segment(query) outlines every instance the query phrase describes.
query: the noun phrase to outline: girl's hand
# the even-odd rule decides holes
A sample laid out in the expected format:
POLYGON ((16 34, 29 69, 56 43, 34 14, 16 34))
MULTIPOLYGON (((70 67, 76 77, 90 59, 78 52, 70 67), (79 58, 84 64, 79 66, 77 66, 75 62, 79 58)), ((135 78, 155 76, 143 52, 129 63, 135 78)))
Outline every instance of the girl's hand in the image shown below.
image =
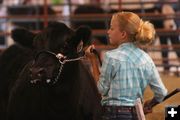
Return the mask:
POLYGON ((154 98, 152 100, 148 100, 144 103, 144 107, 143 110, 144 108, 144 113, 147 114, 148 113, 152 113, 152 108, 156 105, 160 103, 154 98))
POLYGON ((86 57, 90 59, 94 59, 96 57, 94 53, 91 51, 96 48, 95 47, 94 45, 92 45, 88 46, 85 50, 85 53, 86 57))
POLYGON ((145 102, 144 106, 143 110, 144 108, 144 114, 152 113, 152 111, 151 100, 149 100, 145 102))

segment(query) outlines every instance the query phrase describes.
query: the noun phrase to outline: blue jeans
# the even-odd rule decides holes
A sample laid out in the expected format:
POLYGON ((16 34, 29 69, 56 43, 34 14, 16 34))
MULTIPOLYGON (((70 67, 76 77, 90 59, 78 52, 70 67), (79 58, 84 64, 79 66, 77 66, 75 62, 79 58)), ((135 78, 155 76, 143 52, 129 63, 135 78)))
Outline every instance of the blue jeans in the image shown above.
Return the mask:
POLYGON ((114 110, 114 108, 110 108, 108 109, 104 109, 102 117, 102 120, 138 120, 137 115, 135 109, 130 111, 125 110, 121 109, 123 110, 116 110, 118 109, 114 110))

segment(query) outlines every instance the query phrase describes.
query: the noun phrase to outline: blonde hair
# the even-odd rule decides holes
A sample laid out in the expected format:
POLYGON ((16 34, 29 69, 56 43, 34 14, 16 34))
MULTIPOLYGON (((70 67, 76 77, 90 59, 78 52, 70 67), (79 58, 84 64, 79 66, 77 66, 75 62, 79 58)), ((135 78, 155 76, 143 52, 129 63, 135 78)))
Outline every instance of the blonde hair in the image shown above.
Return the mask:
POLYGON ((115 13, 112 18, 118 20, 119 25, 121 30, 122 30, 126 31, 130 40, 136 43, 144 45, 144 44, 148 44, 152 42, 155 38, 155 29, 153 24, 148 21, 144 21, 136 14, 132 12, 117 12, 119 13, 115 13))

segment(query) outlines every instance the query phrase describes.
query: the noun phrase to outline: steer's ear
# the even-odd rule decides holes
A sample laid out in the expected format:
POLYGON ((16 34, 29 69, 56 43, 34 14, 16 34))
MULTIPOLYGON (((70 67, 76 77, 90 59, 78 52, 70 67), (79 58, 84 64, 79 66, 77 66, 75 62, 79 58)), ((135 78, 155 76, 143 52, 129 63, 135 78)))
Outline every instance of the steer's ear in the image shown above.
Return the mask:
POLYGON ((90 27, 86 26, 80 26, 76 31, 76 37, 75 38, 76 42, 76 46, 77 48, 79 44, 83 44, 83 47, 85 47, 91 43, 92 35, 92 33, 90 27))
POLYGON ((15 29, 11 31, 11 36, 13 40, 19 44, 23 45, 21 46, 29 47, 33 47, 33 40, 36 35, 36 34, 24 28, 15 28, 15 29))

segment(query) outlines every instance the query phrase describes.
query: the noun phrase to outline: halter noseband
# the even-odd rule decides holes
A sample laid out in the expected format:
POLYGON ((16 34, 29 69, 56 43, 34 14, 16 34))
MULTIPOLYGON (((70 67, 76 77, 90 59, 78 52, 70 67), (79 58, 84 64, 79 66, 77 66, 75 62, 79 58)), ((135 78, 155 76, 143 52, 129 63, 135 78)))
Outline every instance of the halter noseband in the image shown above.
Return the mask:
MULTIPOLYGON (((53 82, 52 81, 51 79, 46 79, 46 83, 49 84, 52 82, 52 84, 53 86, 56 82, 57 84, 58 79, 59 79, 63 69, 64 64, 68 62, 71 62, 80 60, 84 59, 84 56, 76 57, 78 58, 67 59, 67 56, 64 56, 64 55, 60 53, 56 54, 52 52, 48 51, 43 51, 39 52, 36 56, 37 56, 42 53, 47 53, 55 56, 58 60, 60 64, 59 70, 57 71, 59 71, 53 82)), ((37 79, 33 80, 30 80, 30 83, 35 84, 37 83, 37 79)))

